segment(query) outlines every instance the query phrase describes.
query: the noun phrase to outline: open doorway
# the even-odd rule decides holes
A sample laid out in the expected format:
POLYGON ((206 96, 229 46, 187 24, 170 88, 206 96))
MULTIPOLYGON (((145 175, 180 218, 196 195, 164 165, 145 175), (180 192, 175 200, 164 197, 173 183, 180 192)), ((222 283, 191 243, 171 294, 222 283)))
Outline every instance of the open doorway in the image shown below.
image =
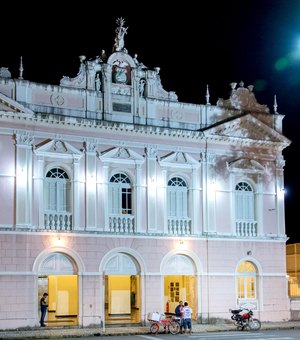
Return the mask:
POLYGON ((197 293, 197 278, 195 272, 195 265, 193 261, 189 256, 181 254, 176 254, 169 257, 163 266, 164 276, 164 301, 165 313, 175 313, 175 309, 179 302, 180 301, 187 302, 193 311, 192 318, 197 320, 198 310, 198 302, 199 304, 197 293))
POLYGON ((128 254, 120 253, 115 255, 108 263, 105 271, 108 275, 105 275, 105 301, 104 305, 105 309, 105 321, 107 325, 112 324, 137 324, 141 322, 141 280, 138 274, 135 261, 128 254), (116 268, 116 263, 120 264, 116 268))
MULTIPOLYGON (((74 326, 78 325, 78 276, 74 272, 73 264, 67 256, 61 253, 52 253, 44 261, 42 265, 41 271, 44 275, 39 275, 38 280, 38 301, 39 303, 43 293, 48 293, 48 313, 46 314, 45 323, 49 326, 74 326)), ((40 305, 39 307, 39 318, 40 316, 40 305)))

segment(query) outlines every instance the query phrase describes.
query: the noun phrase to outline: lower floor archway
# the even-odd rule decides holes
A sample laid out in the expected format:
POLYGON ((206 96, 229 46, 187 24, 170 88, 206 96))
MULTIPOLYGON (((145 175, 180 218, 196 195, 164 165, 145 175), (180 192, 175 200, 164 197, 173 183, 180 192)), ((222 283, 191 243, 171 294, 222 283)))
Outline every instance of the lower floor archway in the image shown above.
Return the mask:
MULTIPOLYGON (((50 326, 78 326, 78 278, 75 265, 69 257, 62 253, 53 253, 48 255, 41 265, 40 270, 43 274, 38 276, 38 301, 39 303, 44 293, 48 293, 48 313, 46 314, 45 323, 50 326)), ((39 314, 40 312, 40 304, 39 306, 39 314)))
POLYGON ((140 275, 105 275, 105 321, 107 325, 114 324, 128 324, 126 323, 135 324, 140 323, 141 319, 140 312, 141 308, 140 293, 140 275))
POLYGON ((164 275, 164 299, 165 313, 175 313, 175 309, 180 301, 187 302, 192 310, 193 312, 192 317, 195 321, 197 319, 198 311, 197 307, 198 305, 198 297, 197 282, 196 269, 195 264, 191 258, 185 254, 175 254, 169 256, 163 264, 162 270, 164 275))
POLYGON ((139 265, 134 257, 129 254, 119 252, 110 257, 105 266, 105 286, 104 299, 105 321, 106 325, 127 324, 137 324, 141 322, 141 277, 139 274, 140 270, 139 265))

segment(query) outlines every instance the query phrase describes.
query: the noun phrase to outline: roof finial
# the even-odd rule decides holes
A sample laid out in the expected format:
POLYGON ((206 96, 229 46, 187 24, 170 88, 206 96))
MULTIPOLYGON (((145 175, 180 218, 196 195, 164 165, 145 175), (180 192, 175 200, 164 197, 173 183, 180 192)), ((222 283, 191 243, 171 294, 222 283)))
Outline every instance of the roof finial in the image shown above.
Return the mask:
POLYGON ((209 99, 210 97, 209 91, 209 87, 207 83, 206 94, 206 105, 210 105, 209 99))
POLYGON ((23 80, 21 79, 25 79, 23 77, 23 73, 24 69, 23 66, 23 62, 22 58, 23 59, 21 55, 20 60, 19 74, 19 78, 17 78, 23 80))
POLYGON ((274 113, 277 114, 278 114, 277 109, 278 106, 277 103, 276 95, 274 95, 274 106, 273 104, 274 109, 274 113))

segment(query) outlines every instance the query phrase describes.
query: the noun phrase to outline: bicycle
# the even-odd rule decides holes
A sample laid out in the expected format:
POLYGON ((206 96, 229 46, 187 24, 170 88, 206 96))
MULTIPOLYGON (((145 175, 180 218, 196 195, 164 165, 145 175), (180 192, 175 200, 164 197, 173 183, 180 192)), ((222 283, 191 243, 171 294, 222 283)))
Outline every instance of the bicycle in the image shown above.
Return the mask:
POLYGON ((159 315, 158 313, 152 313, 148 315, 148 319, 151 323, 150 328, 150 333, 153 334, 157 335, 158 334, 160 329, 163 328, 163 329, 166 334, 170 332, 170 333, 174 335, 178 334, 180 330, 180 326, 178 322, 173 318, 175 317, 165 318, 164 314, 159 315))

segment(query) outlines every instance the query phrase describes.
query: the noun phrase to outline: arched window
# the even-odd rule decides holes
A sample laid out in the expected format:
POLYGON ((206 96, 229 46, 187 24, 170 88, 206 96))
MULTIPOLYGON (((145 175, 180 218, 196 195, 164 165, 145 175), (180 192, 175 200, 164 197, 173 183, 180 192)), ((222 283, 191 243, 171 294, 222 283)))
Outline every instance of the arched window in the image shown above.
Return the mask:
POLYGON ((44 200, 44 206, 46 210, 56 212, 66 212, 70 211, 71 203, 71 184, 69 178, 67 174, 63 169, 57 167, 50 169, 46 175, 45 181, 44 200))
POLYGON ((236 185, 235 189, 236 195, 236 218, 239 220, 253 220, 255 219, 254 214, 254 196, 253 191, 251 187, 248 183, 245 182, 241 182, 236 185))
POLYGON ((110 181, 109 192, 109 200, 111 212, 113 214, 132 214, 132 192, 130 179, 125 174, 121 173, 117 173, 111 177, 110 181))
POLYGON ((235 188, 235 203, 236 231, 236 235, 243 237, 257 237, 257 222, 255 218, 255 204, 254 193, 252 187, 248 183, 244 182, 239 182, 235 188))
POLYGON ((238 268, 238 274, 237 278, 238 282, 237 286, 238 288, 238 299, 256 299, 257 295, 256 288, 256 269, 254 265, 250 262, 246 261, 240 264, 238 268))
POLYGON ((187 200, 188 202, 187 195, 188 191, 187 190, 187 186, 184 180, 178 177, 172 177, 168 182, 168 216, 171 217, 176 217, 178 218, 187 217, 187 200))
POLYGON ((235 190, 236 196, 235 194, 236 200, 235 199, 236 204, 236 219, 241 220, 247 221, 251 220, 251 221, 255 219, 254 214, 254 196, 253 191, 251 187, 248 183, 244 182, 241 182, 236 185, 235 190))

